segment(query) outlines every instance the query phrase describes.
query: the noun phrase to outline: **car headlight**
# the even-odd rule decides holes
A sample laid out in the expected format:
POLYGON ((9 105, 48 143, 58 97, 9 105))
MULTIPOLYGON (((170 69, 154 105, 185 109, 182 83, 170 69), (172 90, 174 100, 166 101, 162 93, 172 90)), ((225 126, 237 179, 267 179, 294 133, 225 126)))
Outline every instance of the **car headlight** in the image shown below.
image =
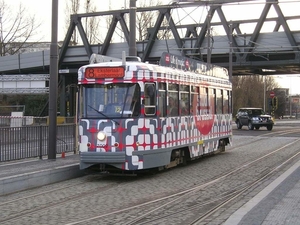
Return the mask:
POLYGON ((253 117, 252 120, 254 121, 258 121, 260 119, 257 117, 253 117))
POLYGON ((103 141, 106 139, 106 135, 103 131, 99 131, 101 132, 98 132, 97 137, 98 140, 103 141))

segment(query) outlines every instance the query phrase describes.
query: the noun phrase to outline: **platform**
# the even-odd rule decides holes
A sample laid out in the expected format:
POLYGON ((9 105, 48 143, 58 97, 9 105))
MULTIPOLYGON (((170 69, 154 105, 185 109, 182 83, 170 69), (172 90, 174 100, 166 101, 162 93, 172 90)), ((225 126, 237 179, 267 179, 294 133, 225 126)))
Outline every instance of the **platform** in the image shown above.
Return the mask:
POLYGON ((40 186, 62 181, 84 175, 84 171, 79 170, 79 155, 71 153, 73 154, 67 155, 63 158, 59 155, 55 160, 43 159, 28 159, 16 161, 4 162, 0 164, 0 195, 8 194, 40 186))
POLYGON ((293 225, 300 224, 300 161, 295 164, 288 170, 270 184, 259 193, 240 208, 236 212, 231 215, 223 225, 252 225, 256 224, 267 225, 293 225))

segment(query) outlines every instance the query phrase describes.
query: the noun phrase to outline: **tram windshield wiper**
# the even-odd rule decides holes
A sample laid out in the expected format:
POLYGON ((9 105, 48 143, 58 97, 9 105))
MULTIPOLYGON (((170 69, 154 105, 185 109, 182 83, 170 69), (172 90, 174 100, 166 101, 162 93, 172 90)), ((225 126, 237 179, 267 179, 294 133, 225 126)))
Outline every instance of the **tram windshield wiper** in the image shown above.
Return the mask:
POLYGON ((119 123, 105 114, 93 107, 94 106, 88 105, 89 107, 98 113, 104 116, 104 117, 113 121, 118 125, 119 125, 119 123))

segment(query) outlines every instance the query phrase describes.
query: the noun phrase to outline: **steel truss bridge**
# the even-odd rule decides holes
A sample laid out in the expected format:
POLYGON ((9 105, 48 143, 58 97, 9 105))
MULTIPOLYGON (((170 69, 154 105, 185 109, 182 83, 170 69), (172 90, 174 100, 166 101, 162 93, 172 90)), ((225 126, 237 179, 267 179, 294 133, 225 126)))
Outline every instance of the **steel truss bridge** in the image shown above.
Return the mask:
MULTIPOLYGON (((155 12, 157 16, 153 26, 148 28, 148 34, 145 39, 136 43, 138 56, 144 61, 155 63, 159 60, 162 52, 168 51, 175 54, 183 55, 207 61, 208 49, 211 50, 211 62, 228 68, 230 52, 232 52, 233 75, 262 74, 300 74, 300 56, 299 52, 300 48, 300 15, 288 15, 291 8, 298 8, 300 1, 289 1, 267 0, 263 2, 254 1, 230 0, 196 1, 192 3, 175 3, 170 5, 156 6, 136 9, 136 13, 155 12), (160 31, 172 33, 169 38, 157 38, 160 31), (210 26, 214 32, 210 33, 211 47, 208 47, 208 39, 207 34, 210 26), (246 19, 240 17, 256 14, 256 18, 246 19), (297 29, 291 28, 291 23, 298 23, 297 29), (196 13, 198 18, 190 16, 188 12, 196 13), (251 11, 251 6, 257 6, 256 11, 251 11), (235 14, 238 19, 227 19, 235 14), (263 31, 266 26, 270 28, 267 32, 263 31), (183 23, 184 19, 188 19, 190 23, 183 23), (178 18, 178 10, 182 15, 178 18), (164 19, 169 22, 163 24, 164 19), (249 30, 244 28, 252 26, 249 30), (283 10, 289 6, 289 10, 283 10)), ((120 58, 122 50, 128 53, 129 41, 129 9, 71 15, 70 24, 62 46, 60 47, 59 64, 59 69, 68 69, 75 72, 81 65, 88 63, 90 56, 94 53, 120 58), (90 44, 83 24, 83 19, 92 17, 110 18, 107 31, 101 28, 101 35, 106 34, 103 43, 97 44, 90 44), (81 45, 72 46, 71 38, 76 28, 82 41, 81 45), (114 35, 121 31, 125 41, 113 43, 114 35)), ((0 61, 1 74, 36 73, 49 72, 49 51, 43 51, 12 56, 2 57, 0 61)))
MULTIPOLYGON (((231 64, 233 76, 257 74, 262 75, 287 74, 300 74, 300 13, 295 11, 300 8, 300 1, 290 0, 275 0, 255 1, 231 0, 191 1, 187 3, 180 0, 169 5, 155 6, 135 9, 137 17, 144 13, 154 13, 153 26, 147 28, 147 35, 140 41, 136 42, 137 55, 143 60, 154 64, 158 62, 162 52, 168 52, 201 60, 229 68, 231 64)), ((129 14, 131 9, 115 10, 71 15, 69 28, 62 45, 59 50, 59 68, 61 72, 62 85, 66 86, 76 81, 76 73, 79 67, 89 63, 90 56, 94 53, 121 59, 121 52, 125 51, 128 55, 130 38, 129 23, 129 14), (93 17, 99 18, 106 21, 107 27, 99 27, 99 33, 104 37, 100 44, 90 44, 85 27, 85 19, 93 17), (71 40, 75 30, 81 39, 81 43, 74 46, 71 40), (69 75, 73 75, 71 80, 69 75)), ((40 51, 42 52, 29 53, 4 57, 0 58, 0 73, 5 74, 23 74, 44 73, 49 74, 50 56, 50 51, 40 51)))

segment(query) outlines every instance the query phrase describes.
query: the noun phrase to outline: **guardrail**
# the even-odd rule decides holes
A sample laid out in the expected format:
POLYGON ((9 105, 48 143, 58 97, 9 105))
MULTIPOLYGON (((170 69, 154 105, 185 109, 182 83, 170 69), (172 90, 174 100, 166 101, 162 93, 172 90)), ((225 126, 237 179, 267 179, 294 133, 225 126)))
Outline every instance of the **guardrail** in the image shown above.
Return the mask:
MULTIPOLYGON (((28 125, 16 127, 6 126, 0 127, 0 162, 23 159, 28 158, 33 158, 38 157, 41 159, 48 154, 49 128, 50 127, 46 124, 32 125, 28 125)), ((56 147, 57 154, 72 152, 76 153, 76 131, 75 133, 76 126, 74 123, 66 124, 58 124, 57 127, 57 149, 56 147)))

